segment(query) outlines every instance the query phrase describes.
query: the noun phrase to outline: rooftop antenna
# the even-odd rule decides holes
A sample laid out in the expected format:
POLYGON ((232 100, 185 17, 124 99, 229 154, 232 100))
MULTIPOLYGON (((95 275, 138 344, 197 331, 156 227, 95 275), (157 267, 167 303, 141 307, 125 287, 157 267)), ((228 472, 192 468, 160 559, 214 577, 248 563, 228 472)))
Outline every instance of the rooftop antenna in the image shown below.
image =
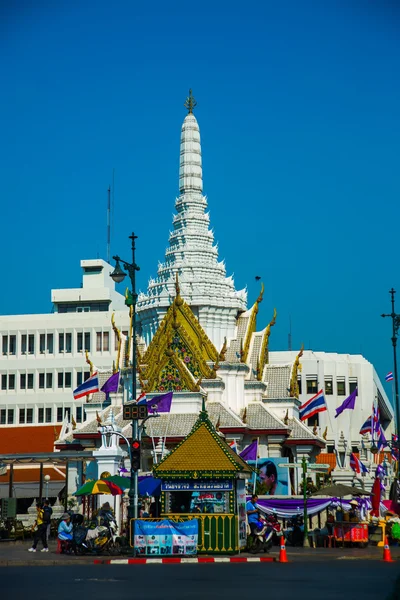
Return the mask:
POLYGON ((115 170, 113 167, 112 180, 112 197, 111 216, 111 230, 114 231, 114 202, 115 182, 115 170))
POLYGON ((111 256, 110 258, 110 251, 111 229, 111 222, 110 218, 111 208, 111 190, 109 185, 108 189, 108 193, 107 212, 107 261, 110 265, 111 256))
POLYGON ((289 326, 288 343, 288 350, 291 351, 292 349, 292 335, 291 320, 291 316, 289 316, 289 326))

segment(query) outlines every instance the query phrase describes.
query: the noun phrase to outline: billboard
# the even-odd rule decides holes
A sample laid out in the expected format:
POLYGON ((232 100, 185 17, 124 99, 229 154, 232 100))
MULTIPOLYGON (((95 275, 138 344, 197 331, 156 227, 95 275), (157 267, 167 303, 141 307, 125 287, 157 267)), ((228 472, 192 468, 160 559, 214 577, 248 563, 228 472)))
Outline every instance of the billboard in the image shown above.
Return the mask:
POLYGON ((167 520, 160 521, 152 521, 138 520, 134 521, 134 545, 137 555, 142 556, 194 555, 197 554, 198 530, 198 523, 197 519, 183 522, 175 522, 167 520))
POLYGON ((251 481, 251 489, 253 489, 254 483, 254 477, 257 477, 257 481, 256 490, 259 495, 289 495, 290 486, 289 485, 289 469, 286 467, 279 467, 278 465, 289 461, 288 457, 281 457, 277 458, 259 458, 257 461, 253 460, 246 461, 256 470, 256 474, 253 474, 251 481))

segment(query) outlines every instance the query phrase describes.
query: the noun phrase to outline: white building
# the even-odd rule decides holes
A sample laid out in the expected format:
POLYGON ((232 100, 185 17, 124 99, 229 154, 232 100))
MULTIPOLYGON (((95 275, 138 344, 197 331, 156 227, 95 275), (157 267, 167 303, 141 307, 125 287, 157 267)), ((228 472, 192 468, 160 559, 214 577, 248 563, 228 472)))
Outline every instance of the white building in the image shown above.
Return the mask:
POLYGON ((110 370, 116 357, 116 343, 111 321, 111 313, 115 310, 115 319, 120 329, 129 332, 129 316, 124 303, 124 297, 115 291, 115 285, 110 276, 112 267, 103 260, 81 260, 83 275, 81 288, 52 290, 53 313, 47 314, 0 316, 0 426, 10 426, 42 424, 55 424, 63 422, 66 413, 78 423, 84 420, 84 399, 74 401, 72 391, 89 376, 90 366, 86 363, 85 350, 89 352, 90 358, 98 369, 110 370))

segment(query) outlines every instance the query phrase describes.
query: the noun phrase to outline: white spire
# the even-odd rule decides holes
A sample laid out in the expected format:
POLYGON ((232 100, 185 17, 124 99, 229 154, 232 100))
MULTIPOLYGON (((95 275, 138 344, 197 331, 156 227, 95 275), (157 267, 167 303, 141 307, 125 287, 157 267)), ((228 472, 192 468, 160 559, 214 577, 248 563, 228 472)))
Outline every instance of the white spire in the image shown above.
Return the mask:
POLYGON ((224 336, 232 337, 238 312, 246 310, 247 294, 246 290, 236 291, 232 277, 226 277, 225 262, 218 260, 218 249, 214 242, 214 236, 209 227, 209 215, 206 211, 207 199, 203 195, 201 151, 199 126, 192 111, 197 104, 190 92, 185 104, 189 111, 182 125, 180 148, 180 170, 179 174, 180 196, 176 199, 175 206, 177 213, 173 218, 173 230, 170 234, 164 262, 159 264, 157 278, 150 279, 147 294, 139 294, 137 308, 138 316, 143 328, 143 335, 147 343, 157 328, 155 321, 155 310, 159 321, 170 303, 170 299, 175 296, 175 277, 178 272, 182 298, 192 307, 209 336, 217 347, 222 345, 224 336), (213 334, 207 324, 212 321, 213 334))

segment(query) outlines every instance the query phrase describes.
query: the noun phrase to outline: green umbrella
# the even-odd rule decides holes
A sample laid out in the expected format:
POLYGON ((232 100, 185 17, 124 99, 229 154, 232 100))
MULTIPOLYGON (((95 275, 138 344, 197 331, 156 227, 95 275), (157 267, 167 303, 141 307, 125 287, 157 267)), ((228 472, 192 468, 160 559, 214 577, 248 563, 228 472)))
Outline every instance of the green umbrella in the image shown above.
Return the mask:
POLYGON ((130 478, 126 477, 123 477, 119 475, 114 475, 112 476, 106 477, 105 476, 104 481, 109 481, 117 485, 122 489, 124 490, 129 488, 130 486, 130 478))

